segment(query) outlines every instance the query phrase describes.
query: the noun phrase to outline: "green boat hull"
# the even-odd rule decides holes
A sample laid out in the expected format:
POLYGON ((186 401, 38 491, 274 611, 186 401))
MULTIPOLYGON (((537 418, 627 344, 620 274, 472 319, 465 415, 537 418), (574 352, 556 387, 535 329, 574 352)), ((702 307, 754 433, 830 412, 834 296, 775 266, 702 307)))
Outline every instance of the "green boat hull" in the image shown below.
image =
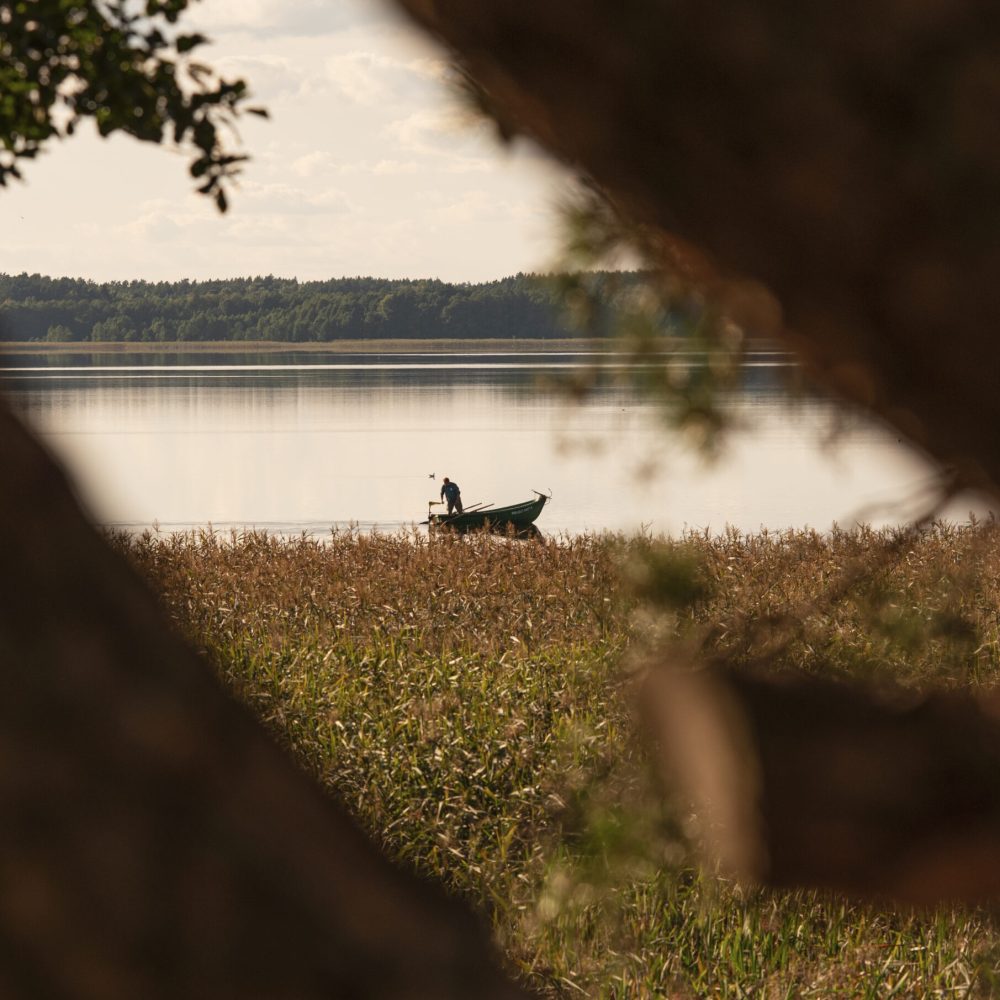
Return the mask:
POLYGON ((543 494, 537 494, 537 499, 523 503, 478 511, 465 512, 460 515, 432 514, 429 520, 431 527, 446 527, 454 530, 465 531, 481 529, 522 531, 531 527, 540 514, 545 504, 549 498, 543 494))

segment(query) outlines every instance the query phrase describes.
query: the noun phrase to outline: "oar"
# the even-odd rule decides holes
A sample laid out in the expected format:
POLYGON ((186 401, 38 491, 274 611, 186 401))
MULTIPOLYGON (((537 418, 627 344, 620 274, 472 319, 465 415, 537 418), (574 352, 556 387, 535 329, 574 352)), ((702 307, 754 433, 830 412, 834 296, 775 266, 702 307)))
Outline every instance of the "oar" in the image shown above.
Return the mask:
POLYGON ((480 503, 468 508, 464 508, 461 514, 457 513, 450 515, 441 515, 438 524, 448 524, 460 518, 466 514, 473 513, 479 513, 495 505, 492 503, 480 503))

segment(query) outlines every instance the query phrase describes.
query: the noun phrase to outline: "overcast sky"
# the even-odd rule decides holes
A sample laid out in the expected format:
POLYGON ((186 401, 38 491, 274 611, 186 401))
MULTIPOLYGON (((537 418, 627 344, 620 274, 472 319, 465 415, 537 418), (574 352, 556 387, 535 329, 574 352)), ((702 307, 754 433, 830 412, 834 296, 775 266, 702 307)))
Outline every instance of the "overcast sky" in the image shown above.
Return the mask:
POLYGON ((214 44, 201 50, 201 58, 229 76, 243 76, 271 115, 269 122, 245 117, 239 131, 251 157, 224 217, 196 193, 187 171, 189 156, 122 137, 101 141, 88 121, 76 136, 24 165, 25 182, 0 191, 0 272, 80 276, 97 280, 206 278, 271 274, 308 279, 361 275, 479 281, 549 266, 554 256, 552 204, 566 184, 562 174, 527 146, 502 150, 484 125, 470 125, 446 85, 443 55, 375 0, 201 0, 188 23, 209 35, 214 44))

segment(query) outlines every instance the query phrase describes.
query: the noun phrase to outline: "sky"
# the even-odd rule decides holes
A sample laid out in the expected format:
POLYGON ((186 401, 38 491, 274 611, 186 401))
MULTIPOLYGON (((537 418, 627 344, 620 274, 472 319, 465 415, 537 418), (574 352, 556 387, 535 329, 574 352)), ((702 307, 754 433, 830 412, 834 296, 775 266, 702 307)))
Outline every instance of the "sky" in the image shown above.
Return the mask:
POLYGON ((274 274, 304 280, 360 275, 478 281, 552 267, 556 254, 554 205, 569 183, 566 175, 526 142, 502 148, 485 122, 472 120, 448 86, 447 55, 376 0, 204 0, 193 4, 187 24, 213 40, 198 55, 226 76, 245 78, 271 119, 241 118, 238 136, 252 158, 231 195, 229 212, 221 217, 206 197, 195 194, 186 153, 118 136, 101 140, 88 120, 72 139, 52 144, 39 159, 24 164, 25 181, 0 190, 0 272, 82 277, 99 281, 203 279, 274 274))

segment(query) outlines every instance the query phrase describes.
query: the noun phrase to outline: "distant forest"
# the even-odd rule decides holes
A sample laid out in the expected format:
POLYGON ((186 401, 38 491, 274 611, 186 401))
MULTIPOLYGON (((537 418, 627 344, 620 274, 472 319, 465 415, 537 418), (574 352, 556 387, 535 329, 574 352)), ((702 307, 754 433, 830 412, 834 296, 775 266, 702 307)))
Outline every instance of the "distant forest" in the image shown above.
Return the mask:
POLYGON ((86 280, 23 274, 14 276, 0 274, 0 341, 88 342, 248 341, 325 342, 346 339, 404 339, 557 338, 574 334, 560 310, 556 278, 523 274, 483 284, 451 284, 436 280, 390 280, 364 277, 305 282, 268 276, 230 280, 160 282, 130 281, 99 283, 86 280))

